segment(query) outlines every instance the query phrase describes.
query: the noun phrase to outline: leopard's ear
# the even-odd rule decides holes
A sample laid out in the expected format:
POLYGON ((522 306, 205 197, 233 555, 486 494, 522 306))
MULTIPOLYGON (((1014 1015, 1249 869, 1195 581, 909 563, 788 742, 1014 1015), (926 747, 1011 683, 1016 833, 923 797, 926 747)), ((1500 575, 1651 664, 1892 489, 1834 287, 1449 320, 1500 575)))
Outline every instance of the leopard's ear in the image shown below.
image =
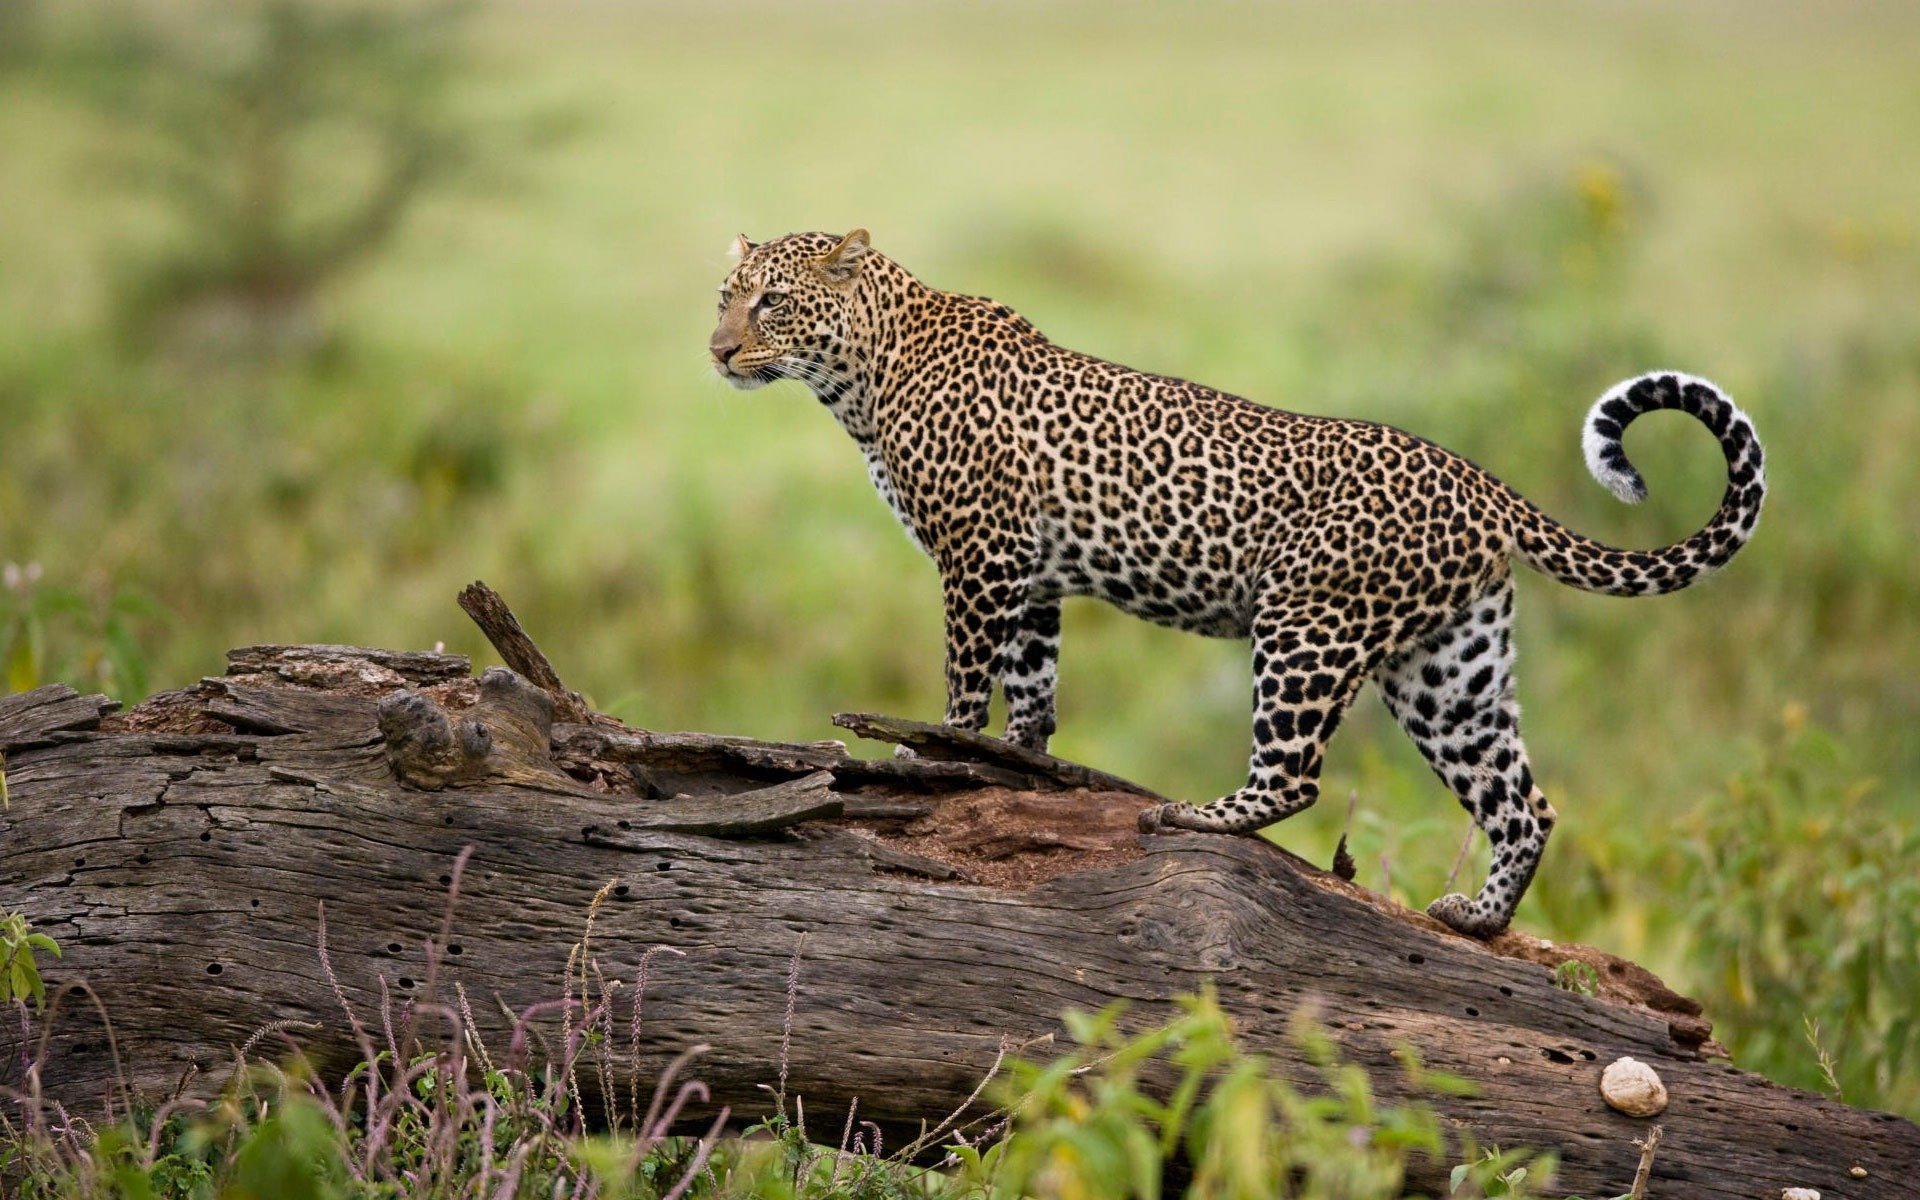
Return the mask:
POLYGON ((743 233, 738 235, 729 248, 728 255, 734 259, 742 259, 756 247, 752 244, 743 233))
POLYGON ((842 282, 852 279, 858 272, 864 258, 870 251, 869 233, 861 227, 848 232, 820 261, 820 269, 831 281, 842 282))

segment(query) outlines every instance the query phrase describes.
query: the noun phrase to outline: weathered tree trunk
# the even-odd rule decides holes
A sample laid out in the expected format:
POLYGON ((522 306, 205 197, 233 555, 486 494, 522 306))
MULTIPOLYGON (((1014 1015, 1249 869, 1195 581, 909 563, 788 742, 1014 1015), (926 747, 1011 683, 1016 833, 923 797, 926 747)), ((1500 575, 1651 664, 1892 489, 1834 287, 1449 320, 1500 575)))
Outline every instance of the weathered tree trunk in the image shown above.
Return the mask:
MULTIPOLYGON (((456 855, 471 847, 439 973, 440 995, 460 980, 487 1037, 503 1038, 507 1011, 555 998, 594 894, 612 884, 595 918, 591 953, 607 977, 632 980, 643 952, 663 943, 686 955, 653 960, 645 1004, 645 1072, 699 1041, 713 1046, 696 1071, 735 1113, 763 1112, 781 1055, 790 963, 803 934, 786 1084, 820 1114, 859 1098, 861 1116, 900 1127, 943 1117, 972 1092, 1003 1046, 1055 1032, 1061 1010, 1131 999, 1142 1022, 1211 979, 1249 1047, 1299 1070, 1288 1018, 1309 1003, 1386 1095, 1405 1095, 1394 1049, 1410 1043, 1429 1066, 1472 1079, 1477 1096, 1431 1098, 1452 1125, 1482 1143, 1557 1149, 1563 1190, 1594 1196, 1627 1190, 1648 1124, 1608 1110, 1597 1091, 1601 1068, 1624 1054, 1655 1066, 1671 1094, 1650 1195, 1754 1199, 1800 1185, 1833 1197, 1907 1197, 1920 1174, 1920 1130, 1905 1120, 1781 1088, 1718 1060, 1698 1008, 1631 964, 1579 947, 1552 947, 1515 932, 1482 946, 1254 838, 1136 834, 1141 788, 989 739, 879 718, 841 718, 858 732, 917 745, 917 757, 858 760, 836 743, 781 744, 630 729, 583 708, 547 666, 544 691, 501 669, 474 683, 465 658, 328 647, 256 647, 231 653, 228 674, 113 717, 110 704, 57 687, 0 700, 11 808, 0 814, 0 908, 22 910, 67 950, 49 980, 87 980, 110 1014, 127 1085, 164 1096, 197 1067, 204 1088, 249 1036, 272 1021, 314 1022, 302 1038, 323 1070, 340 1070, 356 1053, 316 950, 317 908, 324 901, 331 961, 348 1000, 364 1015, 379 1011, 382 979, 401 998, 421 995, 456 855), (1556 989, 1549 966, 1572 956, 1597 967, 1600 996, 1556 989), (586 719, 553 725, 555 704, 586 719)), ((121 1089, 99 1018, 69 998, 55 1026, 43 1072, 50 1094, 73 1107, 121 1089)), ((0 1031, 0 1081, 18 1069, 20 1032, 0 1031)))

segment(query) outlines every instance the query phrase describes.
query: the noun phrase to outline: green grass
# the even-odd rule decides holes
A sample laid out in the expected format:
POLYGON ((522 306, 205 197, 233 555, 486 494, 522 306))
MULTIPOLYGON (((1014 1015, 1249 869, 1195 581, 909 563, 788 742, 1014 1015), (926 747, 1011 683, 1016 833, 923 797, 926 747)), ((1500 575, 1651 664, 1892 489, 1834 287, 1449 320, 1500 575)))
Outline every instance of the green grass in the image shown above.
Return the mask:
MULTIPOLYGON (((502 590, 570 682, 637 724, 813 738, 838 708, 936 715, 941 708, 936 577, 870 492, 853 446, 796 384, 741 396, 709 377, 702 351, 730 237, 857 225, 929 282, 1003 298, 1063 343, 1291 408, 1388 420, 1469 454, 1584 533, 1640 545, 1684 534, 1712 509, 1721 468, 1706 437, 1682 421, 1649 419, 1629 439, 1654 495, 1626 511, 1584 475, 1576 431, 1587 402, 1621 376, 1666 365, 1715 377, 1751 412, 1768 447, 1773 491, 1757 540, 1721 579, 1657 603, 1584 597, 1532 576, 1521 584, 1520 685, 1537 772, 1564 818, 1521 923, 1638 956, 1714 1005, 1744 1062, 1796 1080, 1819 1079, 1800 1021, 1835 997, 1882 1034, 1913 1018, 1911 963, 1868 956, 1866 991, 1817 987, 1855 933, 1792 942, 1805 1004, 1747 1016, 1732 964, 1743 931, 1771 945, 1794 898, 1712 856, 1728 825, 1793 847, 1800 879, 1854 868, 1795 831, 1862 779, 1846 819, 1898 848, 1920 821, 1920 572, 1911 533, 1920 521, 1920 316, 1916 307, 1920 129, 1920 14, 1906 6, 1684 5, 905 6, 531 4, 486 9, 461 103, 471 117, 547 130, 492 172, 423 202, 384 253, 321 297, 333 340, 311 363, 213 361, 184 349, 120 349, 107 331, 115 265, 168 230, 162 213, 102 167, 126 134, 29 70, 0 73, 0 562, 39 563, 62 605, 0 591, 0 637, 40 637, 33 676, 173 687, 219 669, 222 649, 251 641, 323 640, 483 651, 451 597, 475 576, 502 590), (1775 769, 1785 721, 1825 729, 1844 751, 1837 790, 1794 789, 1764 821, 1730 779, 1775 769)), ((1243 650, 1069 604, 1058 751, 1197 799, 1234 787, 1244 763, 1248 682, 1243 650)), ((1276 831, 1279 841, 1325 860, 1353 789, 1361 880, 1422 904, 1439 890, 1466 820, 1371 698, 1364 696, 1327 765, 1327 804, 1276 831)), ((1863 1081, 1848 1098, 1920 1110, 1916 1092, 1863 1081)))
POLYGON ((338 1097, 297 1053, 282 1068, 249 1062, 243 1049, 215 1099, 138 1104, 116 1123, 75 1138, 61 1109, 28 1096, 18 1116, 0 1113, 0 1167, 22 1200, 380 1200, 403 1197, 597 1197, 620 1200, 1013 1200, 1029 1197, 1237 1197, 1249 1200, 1418 1200, 1406 1180, 1446 1173, 1450 1198, 1551 1197, 1555 1155, 1480 1148, 1470 1136, 1444 1127, 1432 1098, 1473 1093, 1468 1081, 1424 1069, 1410 1050, 1402 1055, 1409 1102, 1383 1103, 1366 1071, 1341 1059, 1337 1044, 1304 1009, 1292 1037, 1312 1065, 1306 1091, 1236 1045, 1232 1026, 1210 993, 1178 999, 1182 1011, 1155 1028, 1122 1031, 1123 1007, 1064 1014, 1073 1047, 1048 1061, 1008 1057, 952 1115, 889 1151, 879 1125, 856 1121, 858 1100, 843 1115, 838 1145, 806 1127, 804 1098, 787 1094, 783 1062, 774 1113, 729 1137, 723 1107, 700 1139, 672 1133, 677 1126, 708 1124, 696 1049, 656 1076, 645 1108, 641 1061, 617 1057, 612 993, 597 998, 576 1028, 540 1004, 515 1023, 514 1050, 497 1057, 472 1030, 459 1027, 395 1053, 367 1042, 338 1097), (606 1098, 616 1063, 632 1073, 632 1098, 606 1098), (530 1055, 519 1043, 527 1033, 542 1052, 530 1055))

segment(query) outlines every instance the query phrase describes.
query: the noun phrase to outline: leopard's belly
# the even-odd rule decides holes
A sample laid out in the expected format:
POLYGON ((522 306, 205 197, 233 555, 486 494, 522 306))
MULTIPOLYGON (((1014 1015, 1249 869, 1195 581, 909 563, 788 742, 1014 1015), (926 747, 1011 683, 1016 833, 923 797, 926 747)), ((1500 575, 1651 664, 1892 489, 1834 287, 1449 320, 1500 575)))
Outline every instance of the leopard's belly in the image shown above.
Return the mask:
POLYGON ((1248 637, 1253 613, 1254 582, 1239 573, 1231 555, 1179 549, 1180 543, 1159 547, 1130 545, 1123 539, 1104 540, 1076 538, 1069 527, 1053 520, 1040 522, 1038 560, 1033 578, 1033 591, 1040 596, 1089 596, 1106 601, 1126 612, 1159 625, 1214 637, 1241 638, 1248 637))

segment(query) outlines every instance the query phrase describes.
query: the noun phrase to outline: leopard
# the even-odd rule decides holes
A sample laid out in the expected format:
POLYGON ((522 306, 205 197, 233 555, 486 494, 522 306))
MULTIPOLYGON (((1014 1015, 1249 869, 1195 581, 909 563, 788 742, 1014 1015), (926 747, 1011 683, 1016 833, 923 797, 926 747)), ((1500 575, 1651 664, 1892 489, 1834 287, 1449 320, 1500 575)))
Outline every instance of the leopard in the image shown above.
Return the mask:
POLYGON ((860 449, 873 487, 938 572, 944 623, 945 725, 983 732, 996 685, 1005 697, 1005 741, 1044 753, 1054 732, 1062 600, 1089 596, 1162 626, 1251 644, 1252 740, 1245 785, 1209 803, 1159 803, 1139 815, 1142 833, 1253 833, 1313 806, 1329 741, 1367 681, 1491 846, 1486 878, 1477 894, 1445 893, 1426 912, 1457 933, 1487 939, 1505 930, 1533 878, 1558 815, 1539 786, 1522 739, 1514 682, 1515 560, 1581 591, 1624 597, 1662 595, 1691 586, 1726 565, 1754 534, 1766 491, 1763 450, 1750 420, 1715 383, 1673 370, 1637 375, 1606 390, 1586 413, 1580 438, 1588 472, 1623 502, 1643 501, 1648 487, 1622 447, 1624 429, 1646 413, 1672 409, 1699 419, 1720 443, 1728 480, 1715 515, 1692 536, 1655 550, 1618 549, 1569 530, 1475 462, 1385 423, 1285 411, 1183 379, 1137 370, 1056 344, 1005 303, 928 286, 855 231, 791 233, 759 243, 735 238, 707 354, 724 381, 745 391, 788 379, 805 385, 860 449))

